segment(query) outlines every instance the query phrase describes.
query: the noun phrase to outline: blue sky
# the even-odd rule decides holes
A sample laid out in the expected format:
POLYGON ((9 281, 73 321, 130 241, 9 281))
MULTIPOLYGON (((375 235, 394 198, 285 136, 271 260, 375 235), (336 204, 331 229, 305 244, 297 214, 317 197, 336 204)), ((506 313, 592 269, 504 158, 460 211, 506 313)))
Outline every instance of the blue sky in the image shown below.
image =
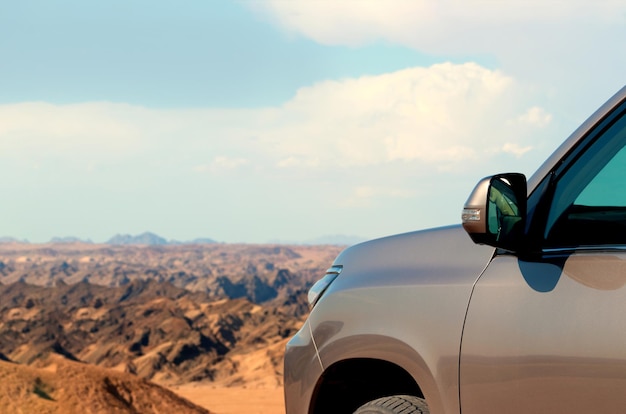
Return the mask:
POLYGON ((582 120, 624 84, 626 54, 620 53, 626 38, 626 6, 616 1, 524 2, 368 0, 338 2, 305 0, 226 1, 38 1, 6 2, 0 6, 0 160, 3 226, 0 234, 42 243, 55 236, 74 236, 102 242, 117 233, 153 232, 180 241, 204 236, 227 242, 305 241, 332 234, 356 235, 367 238, 458 222, 461 206, 474 184, 485 175, 512 170, 529 174, 582 120))
POLYGON ((27 2, 15 4, 0 17, 3 31, 3 93, 0 99, 5 103, 27 100, 43 100, 60 104, 100 100, 128 103, 152 107, 254 107, 280 104, 290 99, 298 88, 322 79, 384 73, 401 68, 436 63, 438 59, 403 46, 381 42, 363 47, 336 46, 328 48, 302 36, 289 36, 250 10, 245 4, 228 1, 149 2, 137 1, 86 2, 82 1, 27 2))

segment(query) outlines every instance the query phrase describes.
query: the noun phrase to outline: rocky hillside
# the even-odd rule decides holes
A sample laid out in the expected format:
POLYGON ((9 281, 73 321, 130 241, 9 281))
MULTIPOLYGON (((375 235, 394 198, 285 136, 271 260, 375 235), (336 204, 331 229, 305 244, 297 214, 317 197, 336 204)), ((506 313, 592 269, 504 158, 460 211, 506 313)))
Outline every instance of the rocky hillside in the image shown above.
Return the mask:
POLYGON ((203 380, 227 382, 241 382, 239 356, 260 351, 264 354, 264 370, 258 378, 247 378, 246 381, 269 381, 275 385, 280 383, 282 350, 285 339, 292 335, 301 323, 304 298, 302 294, 283 304, 257 305, 244 298, 215 300, 205 293, 191 292, 174 286, 167 282, 136 280, 119 287, 106 287, 83 282, 71 285, 59 281, 55 287, 34 286, 21 282, 0 286, 0 353, 3 359, 27 365, 37 365, 50 354, 61 355, 67 359, 132 373, 140 377, 168 384, 203 380))
POLYGON ((341 248, 330 246, 189 245, 177 246, 100 246, 81 243, 37 246, 11 243, 0 245, 0 359, 28 366, 46 366, 51 356, 128 373, 166 385, 181 384, 193 381, 208 381, 222 385, 277 386, 282 382, 282 358, 285 343, 299 327, 308 311, 306 292, 311 283, 322 275, 341 248))
POLYGON ((46 369, 24 366, 0 360, 0 380, 3 385, 0 394, 0 409, 6 413, 27 413, 50 414, 81 413, 146 413, 211 414, 208 410, 195 405, 163 387, 131 375, 104 369, 50 356, 46 369))
POLYGON ((97 245, 86 243, 65 243, 38 245, 18 243, 0 243, 0 283, 6 285, 21 281, 29 284, 52 287, 61 282, 67 284, 86 282, 109 287, 124 286, 135 280, 147 280, 170 283, 175 286, 196 292, 203 292, 215 299, 230 298, 245 298, 257 304, 266 303, 274 300, 283 301, 307 288, 323 273, 343 247, 331 246, 234 245, 221 244, 163 245, 97 245))

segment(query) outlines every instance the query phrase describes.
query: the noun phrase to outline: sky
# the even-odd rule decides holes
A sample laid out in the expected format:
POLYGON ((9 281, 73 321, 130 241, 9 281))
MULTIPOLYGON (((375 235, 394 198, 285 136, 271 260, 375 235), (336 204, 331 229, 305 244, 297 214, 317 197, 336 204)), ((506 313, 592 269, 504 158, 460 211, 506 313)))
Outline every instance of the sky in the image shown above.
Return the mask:
POLYGON ((218 1, 112 0, 105 2, 78 0, 0 1, 0 234, 39 243, 68 235, 103 243, 115 234, 137 234, 149 231, 171 240, 210 238, 227 243, 306 242, 337 234, 366 239, 460 222, 462 205, 479 178, 497 173, 515 171, 529 175, 590 114, 626 83, 626 2, 619 0, 505 0, 278 0, 218 1))

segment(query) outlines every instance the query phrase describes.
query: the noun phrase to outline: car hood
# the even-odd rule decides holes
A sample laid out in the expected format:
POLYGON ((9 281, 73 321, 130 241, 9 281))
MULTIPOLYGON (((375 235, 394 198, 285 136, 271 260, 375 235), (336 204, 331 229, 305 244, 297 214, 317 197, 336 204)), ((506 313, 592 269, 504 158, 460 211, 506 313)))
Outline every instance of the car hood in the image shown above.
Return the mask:
POLYGON ((344 283, 388 284, 428 284, 473 283, 493 256, 494 247, 474 244, 460 225, 450 226, 396 235, 369 241, 352 246, 343 251, 336 259, 334 265, 343 265, 343 271, 337 282, 338 287, 344 283))

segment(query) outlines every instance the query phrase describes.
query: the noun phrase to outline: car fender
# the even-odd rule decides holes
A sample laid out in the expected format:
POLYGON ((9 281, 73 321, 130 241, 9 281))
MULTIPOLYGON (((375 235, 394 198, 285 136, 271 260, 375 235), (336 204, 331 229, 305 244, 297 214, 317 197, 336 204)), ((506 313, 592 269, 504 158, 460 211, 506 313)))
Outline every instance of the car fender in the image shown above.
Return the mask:
POLYGON ((415 380, 435 413, 458 413, 458 360, 463 324, 473 285, 493 254, 493 248, 475 245, 459 225, 443 228, 411 233, 375 240, 351 247, 338 256, 334 265, 343 266, 342 273, 331 285, 309 317, 312 335, 323 370, 342 360, 354 358, 371 358, 384 360, 404 368, 415 380))

